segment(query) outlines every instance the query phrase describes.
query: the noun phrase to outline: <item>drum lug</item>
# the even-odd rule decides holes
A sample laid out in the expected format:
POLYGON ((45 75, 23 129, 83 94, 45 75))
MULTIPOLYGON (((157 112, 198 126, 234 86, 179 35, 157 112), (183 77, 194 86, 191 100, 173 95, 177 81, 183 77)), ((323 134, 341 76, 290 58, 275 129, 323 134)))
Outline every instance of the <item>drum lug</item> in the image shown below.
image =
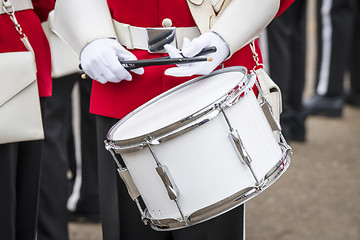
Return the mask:
POLYGON ((149 136, 146 140, 147 145, 149 150, 155 161, 157 166, 156 171, 160 177, 163 182, 168 193, 169 198, 172 200, 177 200, 177 199, 179 192, 174 180, 171 175, 167 166, 162 164, 159 160, 153 149, 151 145, 153 139, 149 136))
POLYGON ((237 130, 234 130, 230 132, 228 136, 240 160, 247 165, 253 176, 256 182, 256 186, 260 186, 260 182, 257 177, 253 169, 251 164, 252 162, 252 160, 245 148, 239 135, 237 130))
POLYGON ((241 161, 246 164, 249 165, 251 164, 252 160, 249 156, 239 136, 239 134, 237 130, 232 130, 234 131, 230 132, 228 136, 233 146, 236 150, 238 156, 241 161))
POLYGON ((246 150, 245 146, 244 146, 239 134, 237 130, 233 128, 227 116, 224 111, 224 109, 219 106, 215 106, 221 109, 220 110, 225 119, 228 126, 230 132, 228 136, 230 140, 230 141, 234 148, 240 161, 246 164, 251 172, 256 182, 256 185, 259 187, 260 183, 251 165, 252 160, 250 156, 246 150))
POLYGON ((117 170, 120 177, 123 181, 125 184, 129 194, 133 201, 135 201, 140 195, 140 194, 127 168, 118 168, 117 170))
POLYGON ((113 149, 114 147, 111 141, 104 140, 106 150, 109 151, 115 162, 118 168, 117 169, 118 173, 120 177, 123 181, 132 200, 135 202, 142 217, 143 219, 144 212, 142 208, 138 199, 140 195, 140 194, 129 172, 127 168, 123 167, 117 158, 115 153, 113 149))
POLYGON ((272 107, 269 102, 266 98, 263 98, 261 103, 260 104, 261 107, 270 126, 273 131, 281 131, 281 127, 279 121, 277 121, 273 113, 272 108, 272 107))
MULTIPOLYGON (((255 84, 257 88, 259 93, 259 97, 261 102, 259 104, 263 111, 268 122, 270 126, 273 131, 281 131, 281 126, 279 121, 275 116, 272 109, 272 106, 267 98, 264 94, 258 82, 259 81, 255 81, 255 84)), ((252 74, 256 75, 255 73, 252 74)))
POLYGON ((141 195, 140 194, 127 168, 123 167, 120 162, 117 158, 115 153, 111 144, 111 142, 105 141, 104 141, 105 145, 105 148, 109 151, 115 162, 118 168, 117 169, 119 175, 121 179, 122 179, 126 186, 129 194, 133 201, 139 197, 141 195))
POLYGON ((173 178, 172 178, 166 165, 164 165, 156 167, 156 170, 158 174, 162 180, 165 186, 168 193, 169 198, 172 200, 176 200, 178 196, 179 192, 178 188, 177 187, 174 182, 173 178))
POLYGON ((174 180, 171 175, 169 170, 166 165, 164 165, 160 162, 151 145, 152 141, 152 139, 150 135, 147 139, 145 139, 149 150, 155 161, 157 165, 156 170, 156 171, 160 177, 167 191, 169 198, 174 201, 177 207, 183 221, 188 225, 188 221, 186 217, 184 215, 182 211, 178 202, 178 199, 179 191, 176 185, 174 180))

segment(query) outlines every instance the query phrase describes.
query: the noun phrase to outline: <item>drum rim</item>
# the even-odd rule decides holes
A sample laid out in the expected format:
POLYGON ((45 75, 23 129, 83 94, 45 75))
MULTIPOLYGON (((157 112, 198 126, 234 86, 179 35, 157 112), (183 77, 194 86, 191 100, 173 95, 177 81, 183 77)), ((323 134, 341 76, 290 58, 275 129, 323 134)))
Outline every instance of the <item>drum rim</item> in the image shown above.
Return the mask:
POLYGON ((273 166, 261 180, 261 184, 257 185, 255 184, 246 188, 240 190, 227 198, 213 204, 202 209, 200 209, 186 217, 193 220, 187 223, 179 219, 174 219, 170 218, 166 219, 154 219, 145 211, 143 218, 147 221, 154 230, 159 231, 171 231, 188 227, 193 226, 206 221, 212 219, 225 213, 245 203, 258 195, 268 188, 280 178, 287 170, 290 165, 291 161, 290 155, 292 154, 290 146, 282 146, 282 155, 280 159, 275 166, 273 166))
POLYGON ((108 144, 117 154, 139 151, 149 144, 154 145, 170 140, 198 127, 199 126, 204 124, 219 114, 222 109, 229 107, 235 104, 253 88, 254 84, 250 77, 245 81, 248 75, 247 68, 242 66, 235 66, 217 70, 208 75, 197 77, 179 85, 161 94, 137 108, 120 120, 110 128, 107 134, 108 144), (208 106, 206 106, 192 114, 181 119, 173 123, 146 134, 122 140, 116 140, 112 138, 114 131, 124 122, 143 109, 150 105, 174 92, 191 84, 212 76, 213 76, 228 72, 242 72, 244 75, 240 81, 221 97, 208 106), (246 83, 243 86, 239 86, 244 82, 246 83), (237 92, 233 90, 238 89, 237 92))

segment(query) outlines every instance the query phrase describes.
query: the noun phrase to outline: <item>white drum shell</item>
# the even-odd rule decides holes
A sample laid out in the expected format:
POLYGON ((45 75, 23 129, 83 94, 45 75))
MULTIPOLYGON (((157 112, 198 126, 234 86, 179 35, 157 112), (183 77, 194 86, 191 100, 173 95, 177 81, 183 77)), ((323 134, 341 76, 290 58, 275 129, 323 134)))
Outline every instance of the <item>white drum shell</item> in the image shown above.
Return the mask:
MULTIPOLYGON (((160 162, 167 167, 179 191, 178 200, 179 207, 184 215, 188 216, 196 211, 222 200, 248 187, 253 187, 256 182, 247 165, 240 160, 228 137, 229 128, 221 112, 207 123, 171 140, 152 147, 160 162)), ((252 167, 258 179, 262 179, 268 171, 278 163, 282 156, 282 152, 263 113, 253 92, 251 90, 233 106, 224 110, 233 128, 237 130, 244 145, 252 160, 252 167)), ((155 219, 181 219, 180 213, 174 201, 170 200, 164 184, 155 169, 157 165, 148 148, 134 152, 121 154, 124 161, 138 189, 151 217, 155 219)))

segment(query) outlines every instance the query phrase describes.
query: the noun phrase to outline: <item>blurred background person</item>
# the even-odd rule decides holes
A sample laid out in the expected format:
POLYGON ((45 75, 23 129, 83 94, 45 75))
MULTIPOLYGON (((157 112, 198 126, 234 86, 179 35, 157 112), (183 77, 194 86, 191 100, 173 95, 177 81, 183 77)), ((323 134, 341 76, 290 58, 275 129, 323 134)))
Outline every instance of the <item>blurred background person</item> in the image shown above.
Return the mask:
POLYGON ((272 21, 268 26, 261 36, 260 43, 264 53, 265 65, 272 79, 281 89, 283 105, 283 111, 280 117, 282 131, 286 140, 304 142, 306 133, 305 124, 305 119, 303 111, 302 98, 305 82, 305 65, 306 43, 306 37, 305 33, 306 27, 306 0, 296 0, 283 14, 272 21))
POLYGON ((89 113, 89 108, 91 81, 80 79, 78 56, 51 31, 52 16, 53 12, 50 12, 48 19, 42 24, 50 44, 52 60, 53 94, 46 107, 45 123, 46 134, 42 159, 42 176, 40 188, 40 196, 38 240, 68 240, 68 223, 69 219, 73 221, 81 220, 99 222, 98 190, 96 150, 95 117, 89 113))
POLYGON ((317 62, 315 78, 314 92, 312 96, 304 101, 304 107, 306 115, 322 115, 330 117, 341 117, 344 103, 344 74, 349 62, 350 50, 352 53, 354 49, 350 47, 352 42, 354 14, 356 9, 354 0, 317 0, 317 7, 316 11, 317 17, 317 62))
POLYGON ((360 76, 359 72, 360 60, 360 0, 356 0, 356 10, 355 15, 353 21, 352 38, 352 42, 350 46, 350 62, 349 66, 350 76, 350 85, 347 91, 345 100, 347 104, 360 108, 360 76))
POLYGON ((97 158, 96 133, 96 126, 95 116, 89 113, 90 95, 92 85, 92 81, 81 79, 80 74, 72 75, 74 82, 72 93, 72 115, 73 131, 69 133, 69 137, 73 136, 73 139, 69 139, 68 144, 70 144, 70 149, 75 147, 75 156, 71 154, 68 158, 70 165, 68 171, 68 181, 70 178, 70 183, 71 195, 70 195, 67 203, 67 207, 69 211, 69 221, 84 222, 100 222, 99 211, 98 167, 97 158), (71 173, 69 176, 69 170, 71 173))
MULTIPOLYGON (((35 140, 33 141, 28 141, 0 144, 0 189, 1 193, 0 202, 0 239, 9 240, 32 240, 36 239, 36 234, 38 207, 38 201, 41 161, 41 156, 43 144, 43 140, 35 140)), ((42 12, 38 11, 36 3, 42 3, 44 7, 49 5, 49 1, 43 1, 39 0, 35 1, 27 0, 22 1, 16 0, 11 0, 17 21, 20 25, 20 29, 27 37, 35 54, 36 72, 42 115, 44 114, 47 97, 51 96, 52 87, 50 50, 48 42, 41 26, 41 21, 45 20, 42 12)), ((26 47, 20 39, 20 34, 15 28, 14 24, 5 10, 12 11, 12 8, 4 8, 4 3, 9 4, 11 1, 2 1, 0 11, 0 53, 7 53, 23 51, 27 51, 26 47)), ((24 66, 17 66, 20 72, 24 66)), ((20 63, 14 62, 15 66, 20 63)), ((42 121, 46 121, 44 117, 42 121)))

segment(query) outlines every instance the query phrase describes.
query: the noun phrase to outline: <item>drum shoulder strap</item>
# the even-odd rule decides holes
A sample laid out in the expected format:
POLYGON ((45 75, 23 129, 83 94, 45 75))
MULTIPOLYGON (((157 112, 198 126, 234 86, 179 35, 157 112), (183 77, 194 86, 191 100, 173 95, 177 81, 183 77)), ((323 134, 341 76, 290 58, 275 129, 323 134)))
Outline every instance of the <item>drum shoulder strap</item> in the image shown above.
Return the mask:
POLYGON ((210 30, 213 25, 217 19, 222 13, 224 11, 231 1, 232 0, 187 0, 187 2, 193 18, 195 22, 200 30, 201 33, 204 33, 210 30))

